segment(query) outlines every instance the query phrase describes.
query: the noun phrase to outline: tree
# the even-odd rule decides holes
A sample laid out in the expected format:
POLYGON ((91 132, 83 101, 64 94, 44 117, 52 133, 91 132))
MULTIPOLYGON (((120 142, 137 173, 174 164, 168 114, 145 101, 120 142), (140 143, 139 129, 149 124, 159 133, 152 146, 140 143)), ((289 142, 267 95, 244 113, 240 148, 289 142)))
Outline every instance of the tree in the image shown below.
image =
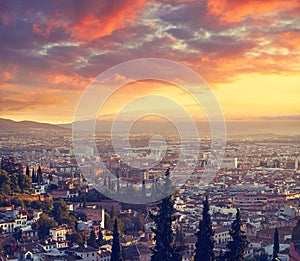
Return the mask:
POLYGON ((100 226, 99 229, 97 241, 98 246, 104 245, 103 244, 104 240, 101 228, 100 226))
POLYGON ((113 239, 112 248, 111 257, 110 261, 123 261, 122 253, 120 244, 119 240, 119 236, 118 223, 116 218, 114 222, 113 239))
POLYGON ((182 260, 182 255, 183 253, 186 249, 184 238, 184 234, 181 227, 177 226, 176 231, 175 237, 175 241, 176 249, 175 248, 177 260, 182 260))
MULTIPOLYGON (((175 212, 174 205, 174 201, 171 195, 169 195, 161 200, 158 206, 157 213, 150 212, 150 217, 155 223, 155 227, 151 229, 154 233, 155 246, 152 251, 151 261, 162 261, 160 260, 169 261, 174 261, 178 258, 176 254, 176 247, 173 241, 173 237, 174 237, 172 229, 172 222, 175 220, 173 215, 175 212)), ((166 175, 164 186, 165 186, 164 191, 167 195, 171 190, 171 184, 169 178, 169 170, 167 170, 166 175)))
POLYGON ((34 167, 32 170, 32 178, 31 176, 32 180, 32 183, 36 183, 37 178, 36 177, 34 167))
POLYGON ((109 214, 112 219, 115 219, 117 217, 117 213, 114 208, 114 206, 112 206, 110 211, 109 214))
POLYGON ((118 219, 118 214, 114 209, 114 207, 112 207, 110 212, 109 213, 105 212, 105 228, 111 231, 113 231, 114 225, 114 220, 117 219, 118 224, 119 232, 123 232, 124 230, 125 224, 123 220, 119 218, 118 219))
POLYGON ((22 193, 26 190, 29 190, 32 186, 31 180, 30 179, 27 175, 21 174, 19 174, 18 177, 18 184, 20 189, 22 193))
POLYGON ((67 240, 71 240, 70 241, 71 244, 75 243, 79 245, 83 245, 84 241, 83 243, 83 238, 81 234, 79 233, 76 233, 72 234, 67 234, 67 240))
POLYGON ((26 176, 30 177, 30 172, 28 164, 26 167, 26 173, 25 171, 26 175, 26 176))
POLYGON ((43 182, 43 179, 41 167, 39 166, 37 171, 36 182, 40 184, 43 182))
POLYGON ((227 243, 227 251, 225 255, 225 260, 230 261, 240 261, 244 260, 244 254, 247 247, 249 243, 245 235, 244 234, 245 232, 241 230, 242 224, 239 208, 238 210, 237 208, 236 216, 235 220, 233 222, 230 230, 230 234, 232 238, 232 240, 227 243))
POLYGON ((51 183, 53 180, 53 176, 50 172, 48 175, 48 179, 51 183))
POLYGON ((119 176, 117 178, 117 186, 116 190, 117 188, 117 193, 121 192, 120 191, 120 187, 119 176))
POLYGON ((263 251, 260 255, 259 255, 257 260, 260 261, 268 261, 268 254, 267 253, 263 251))
POLYGON ((136 225, 136 230, 139 231, 145 231, 145 224, 144 219, 142 213, 139 212, 137 215, 136 222, 135 227, 136 225))
POLYGON ((215 256, 213 251, 214 247, 215 240, 214 239, 214 232, 212 229, 212 225, 211 218, 209 212, 209 208, 208 197, 206 196, 204 201, 203 202, 203 206, 202 219, 199 223, 199 228, 197 234, 196 232, 197 237, 197 241, 195 245, 195 253, 194 260, 197 261, 211 261, 215 259, 215 256))
POLYGON ((80 196, 80 207, 86 208, 86 192, 83 192, 80 196))
POLYGON ((109 213, 106 212, 104 213, 105 219, 104 223, 105 221, 105 229, 110 230, 111 232, 111 228, 110 225, 112 221, 112 220, 109 213))
POLYGON ((107 188, 107 181, 106 177, 104 177, 104 181, 103 184, 104 188, 107 188))
POLYGON ((8 174, 5 170, 1 170, 0 173, 0 193, 6 194, 10 194, 11 192, 10 182, 10 178, 8 174))
POLYGON ((51 213, 51 215, 60 225, 66 223, 69 219, 69 212, 67 204, 61 199, 59 201, 55 201, 53 204, 53 209, 51 213))
POLYGON ((43 212, 37 222, 37 226, 38 234, 40 239, 45 239, 46 236, 49 235, 49 229, 56 226, 57 225, 54 219, 52 218, 48 215, 44 213, 43 212))
POLYGON ((96 237, 94 229, 92 229, 92 231, 90 233, 89 239, 87 241, 87 245, 92 247, 97 248, 98 246, 96 239, 96 237))
POLYGON ((32 201, 30 205, 30 207, 36 210, 40 210, 42 208, 43 204, 43 202, 36 200, 37 201, 32 201))
POLYGON ((43 201, 42 204, 42 209, 43 213, 49 214, 52 213, 52 212, 54 208, 53 204, 51 202, 43 201))
POLYGON ((145 198, 146 198, 146 188, 145 181, 143 178, 142 183, 142 197, 145 198))
POLYGON ((278 229, 276 228, 275 227, 274 238, 273 254, 273 256, 272 261, 274 261, 278 260, 278 256, 280 248, 279 241, 278 229))
POLYGON ((17 174, 12 174, 10 177, 10 186, 12 191, 16 193, 20 192, 20 187, 19 187, 17 174))
POLYGON ((22 230, 19 228, 15 228, 15 232, 13 233, 13 237, 18 241, 20 242, 22 239, 22 230))
POLYGON ((19 207, 24 208, 24 201, 20 199, 17 197, 16 198, 12 198, 11 200, 11 204, 15 206, 15 207, 19 207))

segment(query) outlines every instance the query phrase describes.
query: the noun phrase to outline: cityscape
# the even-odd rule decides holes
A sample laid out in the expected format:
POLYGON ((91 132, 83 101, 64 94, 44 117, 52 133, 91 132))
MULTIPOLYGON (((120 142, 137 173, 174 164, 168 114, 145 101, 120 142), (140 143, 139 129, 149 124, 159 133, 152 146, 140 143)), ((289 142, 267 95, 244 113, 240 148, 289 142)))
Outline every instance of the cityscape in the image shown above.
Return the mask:
MULTIPOLYGON (((87 152, 80 154, 82 161, 89 163, 88 179, 84 176, 77 164, 72 145, 71 130, 63 127, 29 124, 26 129, 15 126, 1 131, 1 220, 0 225, 2 233, 1 239, 2 253, 7 255, 6 260, 20 260, 29 256, 35 260, 72 260, 79 255, 85 260, 110 260, 112 246, 113 218, 118 218, 120 227, 120 243, 125 260, 151 260, 151 249, 154 245, 152 228, 155 224, 148 214, 156 207, 156 181, 164 179, 166 169, 171 169, 170 179, 172 180, 172 170, 178 160, 178 153, 173 148, 181 145, 175 137, 170 137, 168 142, 170 146, 160 164, 148 170, 129 168, 111 149, 109 135, 98 133, 102 140, 99 144, 102 151, 101 156, 106 167, 117 179, 111 181, 101 167, 93 168, 91 163, 98 161, 93 151, 87 148, 87 152), (144 188, 145 197, 149 198, 147 204, 135 204, 125 203, 107 197, 118 190, 142 196, 142 184, 147 184, 144 188), (10 174, 10 183, 16 175, 28 176, 28 184, 23 188, 20 182, 16 189, 12 186, 5 188, 4 170, 10 174), (95 237, 95 243, 89 242, 92 233, 95 237), (118 181, 127 185, 117 188, 118 181), (47 231, 42 224, 50 225, 47 231), (57 213, 59 207, 65 211, 57 213), (54 223, 47 223, 48 218, 54 223), (37 178, 40 171, 41 177, 37 178)), ((245 260, 254 260, 265 255, 267 261, 273 254, 274 232, 277 228, 280 248, 278 256, 280 260, 295 260, 299 257, 298 250, 300 198, 299 169, 299 135, 262 135, 235 136, 228 138, 225 155, 221 167, 210 182, 204 183, 201 178, 209 161, 209 138, 204 138, 199 141, 200 147, 197 166, 184 185, 178 188, 173 199, 176 219, 173 223, 175 239, 184 247, 181 260, 189 260, 193 258, 197 239, 196 235, 203 207, 201 202, 208 196, 212 226, 214 233, 214 252, 217 258, 221 252, 225 253, 227 243, 231 240, 230 229, 238 208, 240 212, 243 224, 242 228, 249 242, 247 249, 244 254, 245 260)), ((148 134, 134 134, 131 138, 140 155, 145 154, 148 134)))
POLYGON ((0 0, 0 261, 300 261, 300 40, 300 0, 294 0, 92 0, 0 0))

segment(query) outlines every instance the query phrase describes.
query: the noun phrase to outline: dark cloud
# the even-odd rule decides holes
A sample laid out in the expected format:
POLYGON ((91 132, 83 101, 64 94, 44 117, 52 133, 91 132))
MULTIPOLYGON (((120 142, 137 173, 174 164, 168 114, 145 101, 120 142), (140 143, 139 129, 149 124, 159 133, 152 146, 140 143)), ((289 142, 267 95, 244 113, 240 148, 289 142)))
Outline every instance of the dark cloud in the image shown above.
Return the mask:
POLYGON ((159 18, 163 21, 170 23, 177 26, 181 26, 183 25, 191 30, 195 32, 201 29, 203 29, 214 32, 218 32, 226 29, 234 27, 234 25, 230 25, 223 23, 219 23, 219 20, 217 16, 212 16, 208 15, 207 10, 207 1, 195 1, 188 3, 176 4, 173 6, 170 4, 164 8, 161 9, 161 13, 159 14, 159 18))
POLYGON ((171 34, 173 36, 179 39, 189 39, 193 37, 194 33, 189 30, 185 28, 173 28, 166 31, 171 34))
POLYGON ((236 36, 217 35, 213 35, 205 39, 194 39, 187 42, 190 47, 194 49, 201 50, 201 53, 209 56, 218 57, 226 57, 231 56, 232 58, 238 55, 242 55, 245 51, 249 51, 250 49, 255 47, 257 44, 256 42, 248 40, 243 40, 236 36))

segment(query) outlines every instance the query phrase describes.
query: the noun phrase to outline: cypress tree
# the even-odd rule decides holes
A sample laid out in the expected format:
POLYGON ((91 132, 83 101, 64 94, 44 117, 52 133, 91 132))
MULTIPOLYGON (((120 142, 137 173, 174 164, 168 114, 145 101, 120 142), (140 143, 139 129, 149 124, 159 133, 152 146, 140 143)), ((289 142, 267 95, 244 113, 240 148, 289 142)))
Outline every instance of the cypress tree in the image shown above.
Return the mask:
POLYGON ((195 245, 195 253, 194 260, 197 261, 210 261, 215 260, 215 256, 213 251, 214 247, 215 240, 214 239, 214 232, 212 229, 212 225, 211 218, 209 212, 209 208, 208 197, 206 196, 204 201, 203 202, 203 206, 202 219, 199 223, 199 226, 197 234, 196 232, 197 237, 197 241, 195 245))
MULTIPOLYGON (((174 237, 172 229, 172 221, 174 221, 173 215, 175 212, 174 206, 174 202, 171 195, 162 199, 158 205, 158 209, 156 214, 150 213, 150 217, 155 223, 155 227, 151 229, 154 233, 155 246, 152 251, 151 261, 172 261, 179 260, 178 256, 176 252, 176 247, 173 241, 174 237)), ((169 193, 170 189, 169 170, 167 170, 166 175, 165 182, 165 186, 164 193, 169 193)))
POLYGON ((176 260, 182 260, 182 256, 184 251, 186 250, 184 238, 184 235, 181 228, 177 227, 176 229, 175 240, 175 245, 176 247, 175 252, 175 256, 176 260))
POLYGON ((96 237, 94 229, 92 229, 92 231, 90 233, 89 239, 87 241, 87 245, 92 247, 97 248, 98 246, 96 239, 96 237))
POLYGON ((227 250, 228 250, 225 255, 225 260, 230 261, 243 261, 244 259, 244 254, 247 247, 249 243, 245 235, 244 234, 245 232, 241 230, 242 224, 242 223, 239 209, 237 209, 236 217, 232 224, 230 231, 230 234, 232 238, 232 240, 227 243, 227 250))
POLYGON ((104 240, 103 235, 101 229, 101 227, 99 227, 99 231, 97 241, 97 245, 100 246, 103 244, 104 240))
POLYGON ((145 198, 146 196, 146 192, 145 181, 143 178, 142 183, 142 197, 145 198))
POLYGON ((112 181, 111 183, 111 179, 109 176, 108 181, 108 188, 109 190, 113 190, 112 181))
POLYGON ((39 184, 43 182, 42 171, 40 166, 39 166, 37 171, 36 182, 39 183, 39 184))
POLYGON ((278 229, 276 228, 275 227, 274 238, 273 252, 273 256, 272 261, 274 261, 278 260, 278 256, 280 248, 279 241, 278 229))
POLYGON ((113 236, 113 240, 111 256, 111 261, 123 261, 122 253, 120 244, 119 240, 119 236, 118 225, 117 219, 115 219, 114 224, 113 236))
POLYGON ((105 176, 104 179, 104 183, 103 185, 106 189, 107 187, 107 180, 105 176))
POLYGON ((119 176, 117 178, 117 186, 116 190, 117 188, 117 193, 121 192, 120 191, 120 187, 119 176))
POLYGON ((82 207, 85 208, 86 208, 86 192, 84 192, 83 195, 82 199, 83 203, 82 207))
POLYGON ((30 172, 28 164, 26 167, 26 176, 30 177, 30 172))
POLYGON ((32 183, 36 183, 36 179, 38 179, 36 177, 34 167, 32 170, 32 183))
POLYGON ((175 251, 175 248, 173 244, 173 239, 172 224, 173 218, 172 216, 175 211, 173 205, 174 203, 170 195, 161 201, 158 205, 158 213, 154 214, 150 213, 151 219, 155 221, 156 227, 151 229, 155 234, 154 239, 156 243, 154 249, 152 249, 152 254, 151 261, 159 261, 163 260, 167 261, 171 261, 175 251))

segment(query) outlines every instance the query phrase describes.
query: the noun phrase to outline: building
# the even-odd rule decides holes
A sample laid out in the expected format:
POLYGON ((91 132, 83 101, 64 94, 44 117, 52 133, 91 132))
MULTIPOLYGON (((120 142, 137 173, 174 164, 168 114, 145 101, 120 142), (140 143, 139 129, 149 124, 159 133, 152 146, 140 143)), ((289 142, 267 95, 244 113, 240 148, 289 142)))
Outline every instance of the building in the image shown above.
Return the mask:
POLYGON ((56 248, 59 249, 68 247, 69 240, 68 242, 66 239, 67 229, 64 227, 57 227, 55 228, 50 228, 49 233, 51 238, 56 244, 56 248))
POLYGON ((67 231, 65 227, 57 227, 55 228, 50 228, 49 233, 49 234, 55 242, 56 241, 65 241, 66 239, 66 237, 67 231))
POLYGON ((238 161, 236 157, 232 158, 223 158, 222 165, 221 163, 221 168, 233 169, 237 168, 238 164, 238 161))
POLYGON ((1 233, 10 234, 8 233, 13 233, 14 231, 14 221, 10 221, 0 220, 0 229, 1 233))
POLYGON ((243 194, 239 194, 233 197, 233 205, 238 208, 242 210, 267 210, 269 206, 268 205, 268 197, 265 195, 255 195, 243 194))
POLYGON ((226 243, 231 240, 231 237, 229 232, 229 228, 225 227, 221 227, 214 230, 214 233, 215 231, 214 237, 216 244, 226 243))
POLYGON ((111 252, 109 251, 101 251, 101 253, 99 255, 99 261, 110 261, 111 257, 111 252))
POLYGON ((79 246, 75 248, 71 248, 65 251, 67 252, 71 255, 75 257, 80 257, 82 260, 87 261, 97 261, 101 258, 98 258, 98 254, 97 249, 94 248, 89 246, 79 246))

